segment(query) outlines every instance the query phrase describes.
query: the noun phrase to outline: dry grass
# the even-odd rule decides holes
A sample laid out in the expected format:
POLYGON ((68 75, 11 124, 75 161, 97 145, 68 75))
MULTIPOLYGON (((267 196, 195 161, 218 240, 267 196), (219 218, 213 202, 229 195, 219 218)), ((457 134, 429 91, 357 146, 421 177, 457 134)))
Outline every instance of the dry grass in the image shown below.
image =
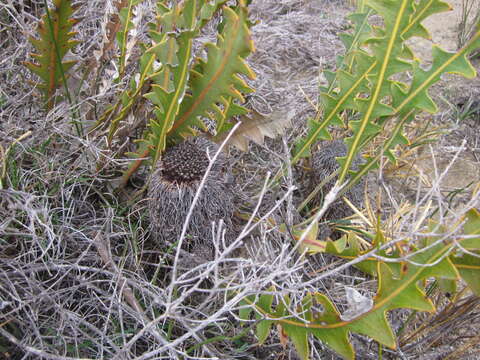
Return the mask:
MULTIPOLYGON (((252 2, 252 15, 262 21, 253 29, 257 51, 249 61, 259 77, 253 84, 258 92, 248 99, 251 107, 264 114, 283 108, 295 109, 294 126, 281 140, 269 140, 262 146, 252 145, 249 153, 230 152, 231 162, 237 183, 243 220, 238 220, 239 233, 231 239, 221 220, 210 225, 215 257, 184 272, 177 272, 176 266, 181 250, 174 238, 163 247, 158 245, 149 231, 146 200, 134 196, 145 185, 146 175, 140 172, 123 194, 112 191, 118 180, 118 171, 130 161, 105 150, 102 137, 77 138, 72 129, 68 105, 61 104, 48 114, 43 113, 29 74, 21 64, 32 51, 25 38, 34 33, 35 24, 42 12, 42 0, 9 1, 0 5, 0 145, 5 149, 28 130, 32 132, 11 149, 0 196, 0 359, 255 359, 296 358, 293 346, 283 347, 276 333, 261 347, 255 343, 252 327, 241 326, 238 319, 239 301, 247 295, 257 294, 274 284, 279 294, 289 293, 295 305, 307 292, 320 291, 334 299, 342 312, 347 310, 345 286, 355 287, 371 297, 376 290, 374 281, 353 267, 353 263, 320 254, 307 258, 299 255, 289 234, 272 225, 272 218, 292 225, 303 218, 294 208, 304 199, 307 182, 302 169, 291 169, 279 187, 273 190, 263 187, 271 173, 288 160, 293 139, 304 130, 304 121, 314 110, 318 88, 318 68, 334 68, 335 57, 342 49, 336 33, 347 26, 344 16, 348 10, 341 1, 264 0, 252 2), (100 159, 106 167, 100 174, 96 166, 100 159)), ((77 95, 82 124, 87 129, 112 99, 118 86, 108 81, 109 64, 96 78, 89 77, 89 68, 84 64, 98 48, 105 14, 112 1, 80 1, 78 15, 84 19, 77 30, 83 42, 73 55, 81 60, 69 85, 77 95)), ((440 189, 441 175, 431 189, 418 188, 416 194, 417 205, 406 209, 396 191, 380 171, 374 179, 374 188, 383 190, 386 214, 401 214, 392 228, 399 235, 414 236, 421 230, 413 226, 424 217, 424 207, 439 208, 445 224, 453 223, 468 207, 479 206, 478 196, 453 210, 440 189)), ((465 294, 455 306, 440 301, 441 312, 450 322, 434 317, 428 319, 429 324, 442 323, 436 330, 413 338, 398 350, 384 353, 384 358, 427 359, 423 345, 429 343, 433 354, 447 342, 439 334, 478 316, 478 301, 465 294), (460 311, 467 303, 468 315, 460 311)), ((354 334, 353 339, 360 359, 378 359, 378 348, 370 339, 354 334)), ((460 356, 472 356, 472 347, 461 353, 475 330, 462 329, 457 349, 460 356)), ((323 345, 312 340, 312 358, 339 359, 323 345)), ((400 328, 411 312, 399 311, 391 314, 395 330, 400 328)), ((417 323, 409 323, 405 335, 412 335, 417 323)), ((149 10, 154 2, 147 0, 143 5, 149 10)))

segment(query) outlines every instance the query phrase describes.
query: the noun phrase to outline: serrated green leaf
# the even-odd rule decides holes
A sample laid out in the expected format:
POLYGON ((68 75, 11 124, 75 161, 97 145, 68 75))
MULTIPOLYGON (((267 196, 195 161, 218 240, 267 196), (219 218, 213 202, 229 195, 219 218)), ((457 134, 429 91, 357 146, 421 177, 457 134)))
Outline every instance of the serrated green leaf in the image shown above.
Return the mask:
MULTIPOLYGON (((378 112, 378 108, 384 106, 380 101, 391 92, 390 87, 398 82, 389 81, 389 77, 399 72, 404 72, 410 69, 412 65, 400 58, 412 58, 409 48, 403 45, 402 41, 412 36, 428 36, 420 23, 429 15, 450 9, 447 4, 437 0, 423 1, 415 4, 405 1, 372 1, 367 4, 376 10, 385 19, 385 31, 377 31, 377 38, 368 38, 363 42, 370 47, 375 55, 374 65, 367 76, 371 82, 370 88, 367 92, 371 93, 368 99, 359 99, 361 106, 352 106, 352 98, 347 96, 333 99, 325 108, 336 106, 335 110, 336 114, 344 108, 351 108, 367 115, 368 119, 364 118, 352 126, 358 136, 352 137, 349 141, 350 154, 345 159, 341 178, 346 176, 354 154, 358 153, 361 143, 378 133, 378 128, 373 128, 373 121, 382 118, 378 112)), ((307 140, 301 140, 296 148, 296 155, 293 160, 294 164, 302 156, 308 155, 308 147, 315 141, 321 139, 320 130, 326 129, 329 120, 337 116, 326 111, 324 115, 324 122, 315 124, 316 128, 307 135, 307 140)), ((352 79, 358 79, 358 73, 366 68, 373 63, 365 60, 370 57, 357 50, 355 60, 358 68, 357 73, 350 75, 352 79)), ((435 104, 422 94, 416 98, 420 107, 429 111, 435 111, 435 104)), ((407 142, 400 132, 391 146, 407 142)), ((384 147, 384 151, 393 162, 395 157, 388 147, 384 147)), ((352 80, 343 83, 347 90, 352 90, 352 80)), ((342 83, 330 79, 329 84, 340 84, 340 95, 342 91, 342 83)), ((393 104, 397 104, 398 98, 393 97, 393 104)), ((394 112, 398 113, 400 109, 397 107, 394 112)), ((390 107, 390 115, 394 113, 390 107)), ((342 74, 341 69, 336 74, 342 74)))
MULTIPOLYGON (((296 163, 300 158, 309 154, 309 148, 315 141, 329 138, 327 127, 332 124, 332 119, 339 119, 338 114, 346 108, 352 109, 362 114, 363 118, 354 126, 356 135, 349 140, 349 152, 343 164, 340 179, 343 180, 347 174, 354 155, 358 153, 366 139, 374 138, 378 128, 373 127, 374 122, 383 123, 389 116, 379 116, 377 108, 389 105, 381 102, 391 96, 395 111, 390 108, 390 115, 401 114, 401 118, 414 109, 423 109, 429 111, 436 111, 436 106, 426 93, 415 91, 415 95, 402 95, 396 89, 392 89, 394 84, 400 84, 405 94, 409 92, 405 85, 390 79, 395 74, 411 70, 414 63, 409 62, 415 57, 410 48, 404 44, 404 41, 414 36, 431 38, 421 23, 430 15, 449 10, 449 5, 439 0, 422 0, 417 3, 407 0, 372 0, 365 3, 383 17, 385 22, 384 28, 377 27, 373 32, 367 21, 368 17, 363 13, 353 14, 352 19, 355 25, 354 33, 341 35, 348 52, 342 61, 349 59, 347 68, 342 67, 335 73, 326 74, 329 85, 321 96, 324 104, 323 121, 316 120, 310 123, 310 129, 306 137, 297 142, 292 162, 296 163), (361 88, 353 81, 368 78, 369 82, 359 82, 366 87, 361 88), (357 99, 356 107, 353 101, 359 92, 370 96, 357 99), (374 56, 369 55, 361 49, 362 45, 370 48, 374 56), (410 107, 403 107, 407 102, 407 96, 410 107), (339 80, 343 73, 344 82, 339 80), (345 69, 349 75, 345 78, 345 69)), ((395 156, 390 147, 384 146, 383 151, 391 161, 395 161, 395 156)), ((405 136, 398 132, 392 146, 406 142, 405 136)), ((465 47, 470 51, 475 47, 472 45, 465 47)), ((377 164, 371 163, 368 168, 374 168, 377 164)), ((466 73, 457 69, 453 72, 466 73)), ((412 90, 419 84, 413 84, 412 90)), ((351 186, 350 182, 346 190, 351 186)))
MULTIPOLYGON (((173 5, 158 4, 157 24, 151 24, 149 33, 153 43, 144 54, 154 57, 161 68, 149 73, 146 79, 153 81, 150 92, 144 96, 156 106, 153 113, 156 117, 149 120, 145 136, 141 139, 136 155, 137 159, 124 174, 121 186, 125 184, 128 179, 150 153, 153 165, 157 162, 165 148, 197 133, 201 129, 206 129, 205 119, 209 118, 219 124, 217 132, 228 131, 234 124, 227 122, 230 117, 244 114, 248 111, 237 103, 244 100, 242 94, 253 91, 239 75, 253 78, 254 74, 243 59, 253 50, 245 1, 240 0, 233 9, 222 5, 227 1, 221 0, 206 3, 195 0, 187 0, 173 5), (224 31, 218 35, 217 44, 206 44, 207 52, 207 60, 198 59, 192 64, 191 58, 192 39, 199 34, 201 29, 221 8, 223 12, 224 31)), ((119 109, 118 104, 106 113, 105 118, 110 117, 119 109)), ((141 69, 145 68, 141 61, 141 69)))
POLYGON ((432 50, 433 62, 429 70, 424 70, 417 65, 414 68, 412 83, 407 94, 402 97, 397 97, 394 102, 395 112, 407 111, 415 107, 428 111, 436 111, 436 107, 428 94, 428 88, 441 79, 441 75, 445 73, 453 73, 461 75, 468 78, 472 78, 476 76, 476 72, 467 58, 468 54, 475 49, 480 47, 480 31, 478 31, 464 47, 454 54, 443 50, 437 46, 433 46, 432 50))
POLYGON ((385 24, 385 37, 370 38, 366 42, 375 55, 375 65, 372 70, 373 75, 369 77, 371 84, 370 94, 366 103, 361 110, 362 114, 362 118, 357 122, 356 126, 352 126, 353 132, 353 136, 347 139, 348 151, 339 174, 339 180, 341 183, 346 179, 348 172, 355 157, 359 152, 363 143, 368 134, 374 134, 379 131, 375 126, 376 117, 380 116, 377 109, 382 106, 381 102, 385 96, 390 95, 391 84, 389 78, 399 72, 405 71, 409 69, 409 64, 399 59, 402 52, 402 42, 401 35, 402 29, 406 27, 408 23, 408 16, 412 11, 411 2, 407 0, 394 1, 390 0, 367 0, 366 4, 375 10, 383 17, 385 24))
POLYGON ((414 10, 410 17, 408 25, 403 29, 402 34, 402 38, 406 40, 414 36, 421 37, 429 40, 431 37, 427 30, 423 27, 421 23, 427 18, 432 15, 435 14, 451 10, 451 7, 446 3, 442 1, 438 0, 422 0, 417 3, 413 3, 413 8, 414 10))
POLYGON ((219 11, 220 7, 224 4, 225 4, 227 0, 216 0, 212 3, 208 2, 202 5, 202 6, 199 12, 200 21, 199 21, 197 30, 199 30, 209 22, 217 11, 219 11))
MULTIPOLYGON (((352 332, 364 334, 389 347, 395 348, 395 338, 386 317, 388 311, 398 308, 407 308, 419 311, 435 311, 433 304, 428 298, 424 289, 420 288, 421 280, 433 277, 454 280, 458 278, 458 272, 451 260, 447 255, 453 245, 438 241, 438 237, 431 237, 424 241, 422 247, 412 249, 413 254, 408 257, 409 262, 393 263, 385 263, 376 259, 377 273, 379 286, 371 308, 348 321, 344 320, 331 302, 323 294, 316 294, 313 298, 323 308, 320 312, 312 310, 312 295, 307 295, 302 302, 301 306, 297 308, 295 317, 289 317, 287 307, 283 305, 281 312, 279 309, 267 311, 265 307, 257 310, 265 316, 269 316, 273 320, 272 324, 279 324, 294 343, 302 358, 306 358, 309 351, 307 339, 310 333, 317 337, 343 356, 353 359, 353 351, 348 340, 348 332, 352 332), (304 319, 304 323, 299 320, 299 316, 304 319)), ((334 247, 337 251, 352 252, 351 248, 344 243, 334 247)), ((390 251, 389 253, 378 253, 384 256, 389 256, 393 259, 406 255, 390 251)), ((289 307, 290 302, 289 298, 285 297, 285 302, 289 307)), ((454 259, 460 266, 461 258, 454 259)), ((267 327, 266 322, 262 326, 267 327)))
MULTIPOLYGON (((404 125, 412 120, 419 111, 436 111, 436 106, 428 94, 428 89, 446 73, 456 73, 468 77, 476 75, 466 56, 472 51, 480 47, 480 31, 475 33, 468 44, 454 54, 433 47, 433 64, 427 69, 420 66, 410 48, 404 43, 406 39, 416 36, 428 38, 430 36, 421 24, 428 16, 450 9, 447 4, 439 0, 367 0, 366 4, 383 18, 384 25, 363 33, 363 39, 352 53, 341 58, 342 64, 348 59, 350 67, 342 67, 335 73, 325 73, 329 85, 322 89, 320 100, 322 113, 310 122, 307 136, 297 142, 292 163, 309 154, 310 146, 317 140, 329 137, 328 127, 334 123, 340 124, 345 114, 353 113, 356 118, 348 123, 353 135, 346 140, 349 150, 346 157, 338 159, 341 166, 340 181, 349 180, 344 191, 360 180, 368 171, 376 167, 381 157, 385 155, 394 163, 395 159, 394 146, 409 143, 403 132, 404 125), (386 124, 396 122, 381 147, 354 173, 350 169, 353 160, 365 145, 387 129, 386 124), (408 73, 412 81, 406 82, 395 80, 400 73, 408 73)), ((311 309, 305 312, 296 310, 296 316, 289 316, 288 307, 282 306, 282 311, 272 309, 274 322, 282 327, 291 338, 303 357, 308 356, 307 336, 311 333, 347 358, 353 358, 353 349, 349 350, 348 332, 362 333, 389 347, 395 347, 395 338, 386 317, 388 311, 398 308, 407 308, 419 311, 434 311, 434 307, 422 286, 426 279, 432 278, 452 285, 461 275, 474 292, 478 293, 478 257, 467 254, 460 256, 449 255, 457 243, 450 239, 443 239, 439 236, 432 236, 416 242, 410 241, 382 250, 377 249, 376 254, 389 260, 385 262, 376 257, 368 258, 357 266, 378 277, 379 286, 371 309, 348 321, 343 321, 341 316, 327 298, 324 313, 312 313, 311 309)), ((326 243, 325 251, 350 259, 365 255, 387 240, 377 237, 368 249, 351 246, 354 242, 344 237, 337 243, 326 243)), ((465 233, 474 236, 469 239, 461 239, 456 242, 476 255, 479 248, 480 214, 475 210, 470 210, 464 225, 465 233)), ((341 37, 348 48, 354 43, 353 37, 348 34, 341 37)))
MULTIPOLYGON (((435 310, 432 302, 426 298, 425 294, 414 281, 409 281, 408 275, 411 278, 416 275, 421 273, 424 268, 418 269, 415 266, 408 264, 406 269, 407 275, 399 278, 395 278, 393 273, 389 266, 383 263, 379 263, 378 275, 379 279, 379 288, 375 299, 375 303, 378 308, 384 308, 384 311, 396 308, 409 308, 417 310, 431 312, 435 310)), ((384 345, 390 346, 388 343, 384 345)))
POLYGON ((54 0, 54 9, 48 9, 48 13, 44 15, 38 25, 37 31, 40 38, 38 39, 32 37, 28 38, 38 53, 31 55, 38 63, 24 62, 28 69, 37 75, 43 80, 38 87, 42 91, 47 109, 52 109, 55 101, 54 96, 56 89, 63 84, 63 79, 62 72, 66 77, 66 72, 77 62, 73 61, 61 62, 67 52, 80 42, 72 39, 77 33, 71 31, 72 27, 80 20, 71 17, 78 6, 72 6, 72 1, 68 0, 54 0))
POLYGON ((222 97, 231 97, 243 101, 243 97, 237 88, 241 87, 243 91, 250 88, 236 74, 242 74, 251 78, 255 76, 243 59, 253 51, 253 45, 250 38, 250 33, 247 25, 247 14, 244 6, 239 6, 237 12, 228 7, 223 7, 223 13, 225 17, 224 33, 218 35, 217 44, 208 43, 205 45, 208 54, 206 61, 199 61, 195 67, 190 73, 189 86, 191 93, 185 95, 181 104, 178 116, 168 134, 170 137, 183 138, 192 132, 193 127, 205 127, 199 118, 207 115, 209 111, 214 111, 216 105, 222 97))

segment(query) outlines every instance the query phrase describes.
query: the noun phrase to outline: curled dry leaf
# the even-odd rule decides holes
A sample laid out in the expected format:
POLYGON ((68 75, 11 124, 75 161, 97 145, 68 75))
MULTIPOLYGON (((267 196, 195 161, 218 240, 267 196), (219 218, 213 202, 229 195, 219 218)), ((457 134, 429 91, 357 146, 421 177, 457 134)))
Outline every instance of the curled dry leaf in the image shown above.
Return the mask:
MULTIPOLYGON (((289 127, 294 114, 294 110, 286 111, 275 111, 268 115, 264 115, 252 109, 248 116, 242 116, 241 119, 242 123, 238 128, 236 132, 230 139, 227 145, 234 146, 242 151, 247 151, 249 140, 261 145, 263 144, 265 136, 273 138, 283 133, 285 129, 289 127)), ((217 142, 221 142, 225 139, 226 135, 222 134, 222 136, 215 139, 217 142)))

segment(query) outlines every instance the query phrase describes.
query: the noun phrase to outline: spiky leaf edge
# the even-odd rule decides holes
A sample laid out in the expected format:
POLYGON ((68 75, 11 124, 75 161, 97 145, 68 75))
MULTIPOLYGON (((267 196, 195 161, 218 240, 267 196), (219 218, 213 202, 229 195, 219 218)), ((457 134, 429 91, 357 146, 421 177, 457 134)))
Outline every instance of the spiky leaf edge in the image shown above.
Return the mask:
POLYGON ((77 40, 71 40, 77 33, 71 31, 72 27, 81 20, 70 17, 79 6, 72 6, 71 1, 67 0, 55 0, 54 3, 55 9, 48 9, 48 11, 42 18, 38 25, 38 32, 40 40, 30 36, 29 40, 39 53, 31 55, 40 63, 26 62, 23 63, 28 69, 40 77, 44 81, 37 86, 43 93, 47 110, 52 109, 55 102, 54 95, 56 90, 63 82, 63 78, 71 67, 75 65, 76 61, 71 61, 61 62, 66 53, 80 42, 77 40), (49 28, 51 23, 53 28, 49 28))

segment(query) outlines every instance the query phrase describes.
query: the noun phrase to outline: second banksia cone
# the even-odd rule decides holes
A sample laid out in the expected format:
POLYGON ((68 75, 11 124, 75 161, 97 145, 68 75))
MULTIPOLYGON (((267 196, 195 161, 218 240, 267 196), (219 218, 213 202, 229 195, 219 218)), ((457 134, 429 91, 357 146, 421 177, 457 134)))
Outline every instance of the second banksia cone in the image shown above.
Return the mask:
MULTIPOLYGON (((335 157, 342 157, 347 155, 347 148, 342 140, 334 140, 332 141, 321 141, 318 145, 318 149, 312 152, 311 164, 312 168, 312 174, 310 188, 311 191, 322 181, 336 171, 340 167, 335 157)), ((324 216, 324 220, 338 220, 349 216, 353 214, 352 210, 342 199, 338 199, 331 204, 324 216)), ((357 207, 361 207, 363 200, 363 192, 364 182, 360 181, 349 190, 344 195, 351 203, 357 207)), ((325 184, 322 189, 314 199, 314 203, 317 207, 321 205, 324 197, 333 187, 339 176, 336 176, 325 184)), ((357 169, 361 162, 360 156, 353 161, 353 170, 357 169)))

